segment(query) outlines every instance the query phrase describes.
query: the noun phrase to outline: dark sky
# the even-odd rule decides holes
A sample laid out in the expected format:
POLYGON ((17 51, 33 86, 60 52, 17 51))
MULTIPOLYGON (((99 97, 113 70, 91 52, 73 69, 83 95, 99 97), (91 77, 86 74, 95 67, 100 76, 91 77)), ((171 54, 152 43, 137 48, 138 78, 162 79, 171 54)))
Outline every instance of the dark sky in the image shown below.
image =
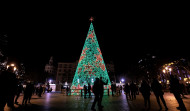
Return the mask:
POLYGON ((50 56, 54 56, 59 61, 75 61, 79 59, 87 34, 90 24, 89 18, 93 15, 94 19, 93 23, 95 31, 105 63, 107 63, 112 59, 121 72, 129 70, 132 65, 137 63, 139 59, 147 53, 152 53, 157 56, 164 59, 167 58, 186 57, 190 56, 189 51, 189 14, 185 8, 177 7, 173 8, 167 7, 137 7, 118 6, 117 8, 113 6, 86 6, 88 7, 80 6, 70 6, 64 5, 52 5, 35 5, 27 6, 29 5, 14 7, 7 7, 2 10, 0 23, 1 33, 7 34, 8 38, 8 55, 17 58, 25 63, 29 67, 41 69, 49 61, 50 56))

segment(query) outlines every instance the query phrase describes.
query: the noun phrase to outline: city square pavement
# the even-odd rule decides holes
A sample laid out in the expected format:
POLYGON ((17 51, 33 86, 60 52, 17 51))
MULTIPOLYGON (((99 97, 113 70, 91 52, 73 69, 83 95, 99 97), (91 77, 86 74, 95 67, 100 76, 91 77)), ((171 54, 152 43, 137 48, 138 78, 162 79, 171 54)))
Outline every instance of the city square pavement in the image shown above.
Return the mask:
MULTIPOLYGON (((32 96, 31 103, 26 106, 22 106, 20 105, 22 100, 22 94, 18 101, 19 103, 19 105, 15 105, 17 111, 91 111, 90 109, 93 101, 94 99, 94 97, 85 99, 83 97, 79 96, 65 96, 62 94, 58 92, 53 92, 49 93, 45 93, 40 99, 38 96, 34 95, 32 96)), ((141 94, 137 96, 136 100, 129 100, 127 101, 124 93, 123 93, 119 96, 114 96, 116 97, 108 96, 104 96, 103 99, 102 105, 104 106, 103 111, 143 111, 144 109, 144 102, 141 94)), ((166 103, 169 109, 168 111, 180 111, 175 108, 179 105, 178 104, 172 93, 167 92, 167 93, 164 94, 164 97, 166 101, 166 103)), ((151 97, 151 107, 150 111, 159 111, 159 107, 156 101, 156 99, 153 93, 152 93, 150 99, 151 97)), ((184 95, 187 97, 183 99, 183 100, 188 111, 190 111, 190 95, 184 95)), ((6 105, 5 110, 6 111, 10 111, 10 110, 6 105)), ((162 105, 163 106, 163 110, 161 111, 164 111, 164 106, 162 105)), ((96 108, 97 110, 97 105, 96 108)))

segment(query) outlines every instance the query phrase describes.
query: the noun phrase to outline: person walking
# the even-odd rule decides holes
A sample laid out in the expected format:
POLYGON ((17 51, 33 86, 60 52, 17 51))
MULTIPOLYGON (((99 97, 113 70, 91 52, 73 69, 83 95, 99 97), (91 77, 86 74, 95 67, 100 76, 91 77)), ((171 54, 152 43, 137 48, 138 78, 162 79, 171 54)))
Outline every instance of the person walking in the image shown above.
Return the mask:
POLYGON ((154 93, 154 94, 156 97, 157 102, 160 108, 161 111, 162 107, 160 103, 160 98, 161 100, 164 105, 166 110, 168 110, 168 108, 165 101, 163 96, 164 94, 164 92, 162 90, 162 86, 158 81, 156 78, 154 78, 152 83, 151 84, 151 88, 154 93))
POLYGON ((143 80, 140 88, 140 92, 141 92, 144 99, 145 110, 146 109, 150 110, 149 109, 150 109, 150 93, 151 95, 150 91, 150 87, 148 83, 144 80, 143 80), (148 108, 147 107, 147 102, 148 104, 148 108))
POLYGON ((91 98, 91 86, 89 82, 88 84, 88 90, 89 98, 91 98))
POLYGON ((23 90, 23 86, 19 81, 18 87, 17 85, 17 89, 15 101, 15 102, 13 103, 18 104, 18 101, 17 101, 20 96, 20 92, 21 94, 23 90))
POLYGON ((0 87, 2 90, 0 92, 0 111, 4 111, 4 108, 7 103, 7 106, 11 108, 13 110, 15 109, 14 104, 14 98, 16 93, 18 82, 18 81, 15 74, 14 73, 14 67, 10 66, 9 68, 8 66, 8 69, 1 72, 0 77, 0 87))
POLYGON ((179 79, 178 81, 177 77, 175 77, 172 75, 170 75, 170 92, 173 93, 179 105, 179 107, 176 107, 177 109, 183 111, 187 111, 187 110, 184 104, 180 94, 181 93, 180 88, 179 79))
POLYGON ((93 103, 91 107, 91 109, 92 111, 96 111, 95 107, 96 103, 98 103, 98 107, 100 111, 101 109, 100 96, 100 89, 99 91, 100 87, 100 82, 99 78, 96 78, 94 82, 94 84, 92 88, 92 90, 95 96, 93 103))
MULTIPOLYGON (((103 98, 104 90, 104 85, 107 85, 108 83, 108 79, 106 83, 102 80, 104 78, 100 77, 100 105, 101 103, 103 98)), ((101 107, 103 108, 102 104, 101 107)))

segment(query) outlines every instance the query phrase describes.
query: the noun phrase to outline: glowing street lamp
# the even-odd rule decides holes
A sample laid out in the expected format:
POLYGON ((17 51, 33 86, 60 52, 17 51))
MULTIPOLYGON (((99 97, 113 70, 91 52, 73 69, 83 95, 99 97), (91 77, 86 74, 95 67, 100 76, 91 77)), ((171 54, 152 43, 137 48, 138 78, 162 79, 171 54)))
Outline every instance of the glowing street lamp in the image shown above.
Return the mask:
POLYGON ((14 71, 16 71, 16 69, 18 68, 14 67, 14 71))
POLYGON ((124 79, 121 79, 122 82, 124 82, 124 79))
POLYGON ((15 64, 11 64, 11 66, 15 66, 15 64))
POLYGON ((169 68, 170 73, 172 70, 172 68, 169 68))
POLYGON ((166 73, 166 71, 167 70, 163 69, 163 73, 166 73))

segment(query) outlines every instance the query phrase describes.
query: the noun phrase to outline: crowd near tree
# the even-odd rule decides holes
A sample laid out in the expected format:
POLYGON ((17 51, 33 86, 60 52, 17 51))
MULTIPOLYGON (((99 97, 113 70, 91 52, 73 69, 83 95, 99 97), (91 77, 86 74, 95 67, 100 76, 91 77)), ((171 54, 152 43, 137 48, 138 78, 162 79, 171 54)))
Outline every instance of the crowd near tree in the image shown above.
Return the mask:
MULTIPOLYGON (((52 89, 51 90, 50 86, 48 82, 47 85, 42 84, 36 85, 34 82, 28 81, 24 83, 17 78, 14 72, 14 68, 12 67, 8 67, 8 69, 4 69, 0 74, 0 86, 2 90, 0 92, 0 111, 4 111, 5 104, 13 110, 15 109, 14 104, 20 104, 24 106, 31 103, 32 95, 36 95, 40 98, 47 90, 48 94, 52 89), (19 100, 21 94, 23 94, 21 103, 18 102, 18 98, 19 100)), ((156 98, 157 103, 160 108, 161 111, 162 109, 161 101, 164 106, 166 111, 167 109, 168 111, 167 103, 164 98, 164 94, 163 87, 155 77, 151 81, 147 81, 147 79, 143 79, 140 85, 137 85, 133 80, 129 83, 125 82, 127 83, 123 86, 121 85, 116 86, 116 84, 112 82, 111 86, 111 90, 112 96, 120 96, 123 89, 126 96, 126 100, 128 101, 129 100, 134 101, 136 100, 136 96, 140 96, 139 92, 140 92, 144 100, 144 106, 146 110, 149 110, 151 106, 150 96, 152 91, 153 92, 156 98)), ((84 92, 84 96, 85 100, 87 98, 87 94, 89 95, 88 97, 90 98, 92 97, 91 92, 91 90, 94 94, 94 100, 91 107, 91 110, 96 111, 95 106, 97 103, 99 111, 100 111, 105 107, 102 105, 102 101, 104 93, 104 85, 108 85, 108 81, 107 79, 105 83, 102 77, 98 78, 96 78, 93 86, 91 86, 89 82, 87 87, 85 84, 83 88, 84 92)), ((185 111, 187 110, 183 102, 183 98, 184 98, 186 93, 187 95, 189 90, 184 88, 186 87, 179 83, 177 76, 171 74, 170 76, 170 80, 169 89, 176 99, 179 105, 180 106, 176 107, 178 110, 185 111)), ((69 88, 67 85, 66 91, 66 95, 69 95, 69 88)))
POLYGON ((4 111, 4 108, 7 103, 7 106, 11 108, 11 110, 15 110, 14 104, 26 106, 26 105, 31 103, 30 101, 33 95, 35 94, 39 97, 42 97, 43 91, 45 92, 47 89, 47 92, 49 92, 48 89, 50 89, 43 84, 43 86, 41 83, 40 85, 33 83, 35 82, 27 81, 22 81, 16 77, 16 74, 14 72, 14 67, 11 67, 11 66, 6 69, 5 67, 0 73, 0 89, 1 87, 0 96, 0 111, 4 111), (20 103, 18 101, 19 98, 22 99, 22 102, 20 103), (22 98, 20 97, 21 93, 23 95, 22 98), (43 90, 45 87, 45 91, 43 90))

